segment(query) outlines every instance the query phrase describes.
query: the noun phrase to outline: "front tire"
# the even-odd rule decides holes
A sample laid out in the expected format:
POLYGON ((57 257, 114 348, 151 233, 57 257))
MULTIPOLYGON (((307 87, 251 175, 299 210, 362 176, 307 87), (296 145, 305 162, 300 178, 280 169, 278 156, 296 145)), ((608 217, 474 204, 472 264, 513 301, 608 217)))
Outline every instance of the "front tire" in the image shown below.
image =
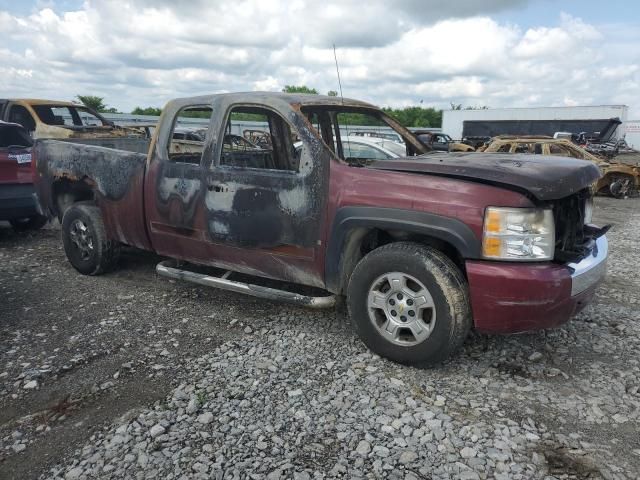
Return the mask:
POLYGON ((399 363, 432 365, 443 361, 459 348, 468 334, 472 323, 467 284, 462 272, 447 256, 432 247, 410 242, 398 242, 383 246, 367 254, 357 265, 350 279, 347 292, 349 311, 356 331, 364 343, 374 352, 399 363))
POLYGON ((101 213, 98 207, 89 202, 79 202, 72 205, 64 214, 62 224, 62 235, 65 252, 69 261, 76 270, 85 275, 99 275, 112 269, 115 265, 119 256, 120 248, 119 243, 107 238, 101 213))

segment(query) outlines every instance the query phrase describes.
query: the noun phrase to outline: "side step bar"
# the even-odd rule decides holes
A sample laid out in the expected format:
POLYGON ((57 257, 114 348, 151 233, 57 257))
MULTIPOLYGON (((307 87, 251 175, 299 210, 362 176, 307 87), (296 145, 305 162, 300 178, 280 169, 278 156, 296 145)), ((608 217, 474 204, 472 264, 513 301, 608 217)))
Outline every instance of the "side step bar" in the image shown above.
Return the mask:
POLYGON ((205 286, 218 288, 245 294, 261 298, 285 302, 316 309, 335 307, 336 301, 336 295, 331 295, 314 297, 262 286, 229 280, 228 278, 232 272, 228 271, 221 277, 215 277, 177 268, 174 260, 166 260, 159 263, 156 267, 156 271, 158 275, 174 279, 187 281, 205 286))

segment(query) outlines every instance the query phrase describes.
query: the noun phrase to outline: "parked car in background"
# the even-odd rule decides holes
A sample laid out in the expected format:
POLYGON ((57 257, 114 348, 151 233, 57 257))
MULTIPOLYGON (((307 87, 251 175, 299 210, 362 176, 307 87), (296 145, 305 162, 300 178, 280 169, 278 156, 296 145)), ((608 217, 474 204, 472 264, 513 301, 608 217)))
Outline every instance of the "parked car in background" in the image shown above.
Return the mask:
POLYGON ((356 159, 391 159, 406 155, 406 145, 383 138, 372 137, 346 136, 342 138, 343 149, 345 157, 356 159))
POLYGON ((21 125, 0 121, 0 220, 9 222, 16 230, 36 229, 45 225, 47 218, 39 213, 34 191, 32 175, 32 156, 31 152, 32 140, 25 129, 21 125))
POLYGON ((399 143, 403 142, 402 137, 395 132, 389 131, 380 131, 370 130, 372 131, 364 130, 355 131, 351 132, 346 136, 351 136, 373 138, 377 138, 384 139, 392 141, 399 143))
POLYGON ((610 194, 617 198, 623 198, 637 193, 640 187, 640 167, 606 160, 595 156, 566 138, 554 138, 542 136, 501 136, 493 138, 484 151, 488 152, 498 152, 519 153, 571 157, 590 161, 598 165, 602 172, 602 176, 594 185, 594 189, 597 193, 610 194))
POLYGON ((350 140, 366 140, 370 145, 374 145, 381 148, 386 151, 394 154, 397 156, 405 156, 407 149, 406 145, 404 141, 400 142, 378 137, 346 137, 350 140))
MULTIPOLYGON (((384 160, 397 158, 405 155, 406 149, 406 145, 379 138, 370 137, 346 136, 341 138, 341 141, 345 159, 351 162, 355 162, 369 160, 384 160), (389 144, 393 144, 402 148, 403 153, 399 153, 389 148, 389 144), (386 144, 386 149, 383 145, 386 144)), ((297 142, 293 145, 296 150, 296 155, 299 159, 303 142, 297 142)))
POLYGON ((443 133, 426 130, 415 130, 414 133, 422 143, 430 147, 436 151, 444 151, 467 152, 474 151, 474 148, 469 145, 455 141, 448 135, 443 133))

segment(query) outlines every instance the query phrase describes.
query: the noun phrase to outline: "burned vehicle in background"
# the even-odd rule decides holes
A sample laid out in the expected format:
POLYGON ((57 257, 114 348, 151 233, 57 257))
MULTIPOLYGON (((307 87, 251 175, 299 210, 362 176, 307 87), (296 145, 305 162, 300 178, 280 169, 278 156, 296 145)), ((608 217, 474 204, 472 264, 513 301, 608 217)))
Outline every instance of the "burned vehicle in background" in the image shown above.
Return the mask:
POLYGON ((22 125, 33 139, 49 138, 113 148, 121 148, 133 151, 144 152, 148 150, 149 139, 140 128, 131 128, 119 126, 105 119, 101 114, 86 106, 70 102, 36 99, 0 99, 0 119, 22 125))
POLYGON ((28 133, 21 125, 0 121, 0 220, 9 222, 15 230, 21 231, 40 228, 46 224, 48 218, 41 214, 35 197, 32 176, 32 155, 31 151, 32 141, 28 133))
POLYGON ((508 156, 491 153, 431 153, 413 134, 374 105, 355 100, 316 95, 253 92, 174 99, 164 109, 148 154, 47 140, 37 140, 34 147, 37 195, 44 211, 61 219, 64 250, 71 265, 83 275, 98 275, 116 266, 121 245, 131 245, 173 259, 160 262, 156 269, 161 276, 316 308, 333 306, 338 297, 345 296, 355 330, 366 345, 377 353, 399 362, 412 364, 439 363, 460 347, 471 328, 487 332, 519 332, 555 326, 566 321, 589 303, 606 270, 607 248, 606 229, 592 225, 591 185, 601 173, 593 163, 557 156, 552 163, 535 155, 508 156), (398 134, 405 144, 404 156, 390 159, 350 158, 341 133, 355 123, 363 125, 383 124, 398 134), (224 139, 248 114, 268 125, 269 148, 235 149, 224 139), (173 134, 181 116, 195 112, 210 119, 205 137, 198 150, 177 151, 173 134), (298 155, 291 140, 301 141, 298 155))
POLYGON ((601 169, 602 175, 594 184, 594 191, 601 194, 609 194, 617 198, 623 198, 633 195, 637 195, 640 187, 640 167, 599 158, 565 138, 556 138, 537 136, 501 136, 493 138, 483 152, 489 153, 496 152, 521 153, 551 156, 561 156, 581 159, 591 161, 601 169))
POLYGON ((448 135, 443 133, 426 130, 414 130, 413 132, 421 142, 436 151, 455 152, 470 152, 476 150, 471 146, 460 142, 456 142, 448 135))

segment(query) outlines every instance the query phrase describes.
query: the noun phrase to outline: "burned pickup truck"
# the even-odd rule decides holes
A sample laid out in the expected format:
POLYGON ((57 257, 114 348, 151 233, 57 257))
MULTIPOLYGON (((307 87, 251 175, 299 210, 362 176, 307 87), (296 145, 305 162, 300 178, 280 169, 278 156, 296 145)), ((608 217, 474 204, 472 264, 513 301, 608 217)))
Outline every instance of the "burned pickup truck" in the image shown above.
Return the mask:
POLYGON ((430 153, 414 135, 376 107, 360 101, 321 96, 255 92, 194 97, 168 102, 147 155, 112 149, 39 139, 34 148, 37 193, 43 209, 61 219, 64 248, 70 263, 82 274, 98 275, 115 266, 121 245, 135 246, 170 258, 156 267, 160 275, 313 307, 329 307, 344 295, 355 329, 366 345, 379 354, 403 363, 434 363, 446 358, 460 345, 471 328, 487 332, 516 332, 551 327, 565 322, 588 303, 605 272, 607 253, 606 229, 591 225, 592 201, 589 186, 600 174, 596 165, 577 159, 555 158, 552 163, 533 155, 430 153), (405 157, 382 160, 349 157, 343 146, 340 126, 357 123, 364 125, 386 124, 401 136, 407 149, 405 157), (247 116, 266 125, 272 142, 264 148, 226 141, 234 126, 247 116), (210 115, 204 142, 187 142, 172 135, 181 115, 210 115), (294 149, 295 136, 302 145, 294 149))

